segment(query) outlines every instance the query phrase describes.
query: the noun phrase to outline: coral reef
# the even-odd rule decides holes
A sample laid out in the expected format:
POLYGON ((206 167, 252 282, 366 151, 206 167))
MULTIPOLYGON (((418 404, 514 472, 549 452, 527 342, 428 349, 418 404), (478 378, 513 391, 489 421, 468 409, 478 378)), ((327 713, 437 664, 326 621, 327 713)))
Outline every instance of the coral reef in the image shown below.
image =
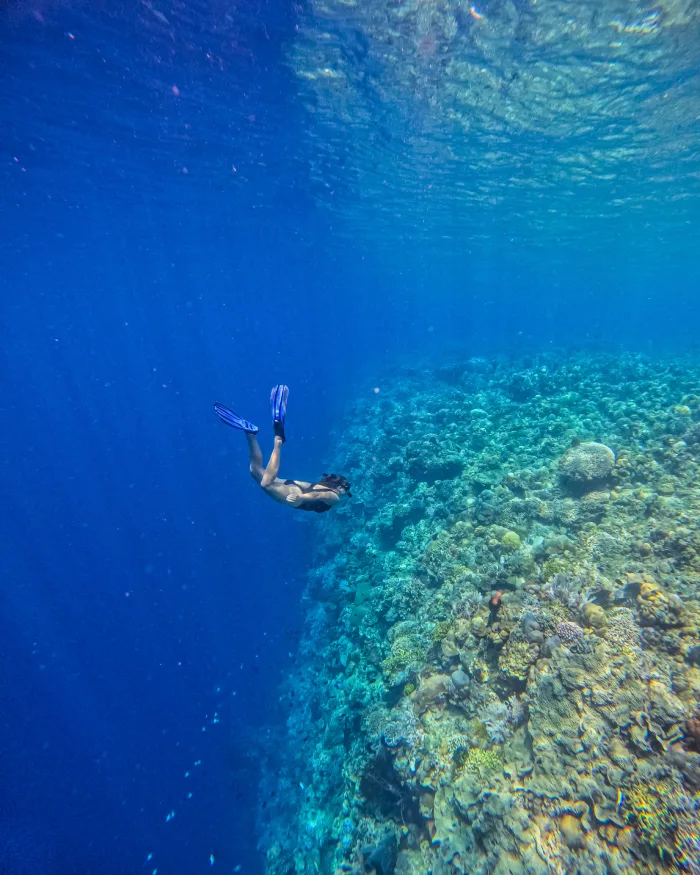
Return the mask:
POLYGON ((389 875, 520 873, 700 873, 700 529, 700 363, 683 359, 654 360, 632 355, 549 355, 520 360, 471 361, 445 369, 413 368, 393 375, 391 390, 356 403, 336 461, 353 483, 353 502, 324 519, 307 593, 308 615, 295 673, 287 683, 287 737, 271 751, 265 786, 274 786, 285 810, 260 810, 267 875, 358 875, 367 871, 389 875))

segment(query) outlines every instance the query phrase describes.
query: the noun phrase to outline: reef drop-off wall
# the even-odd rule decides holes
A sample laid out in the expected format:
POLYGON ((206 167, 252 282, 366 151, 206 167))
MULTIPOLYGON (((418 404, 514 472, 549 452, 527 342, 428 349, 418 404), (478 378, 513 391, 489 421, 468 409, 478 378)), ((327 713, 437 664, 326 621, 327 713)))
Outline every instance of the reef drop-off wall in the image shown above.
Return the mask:
POLYGON ((578 353, 470 361, 439 367, 413 367, 393 374, 386 388, 355 403, 338 446, 337 468, 352 481, 353 499, 324 520, 305 596, 307 618, 295 672, 282 691, 287 713, 286 735, 275 744, 261 789, 261 831, 268 875, 516 873, 700 872, 700 359, 578 353))

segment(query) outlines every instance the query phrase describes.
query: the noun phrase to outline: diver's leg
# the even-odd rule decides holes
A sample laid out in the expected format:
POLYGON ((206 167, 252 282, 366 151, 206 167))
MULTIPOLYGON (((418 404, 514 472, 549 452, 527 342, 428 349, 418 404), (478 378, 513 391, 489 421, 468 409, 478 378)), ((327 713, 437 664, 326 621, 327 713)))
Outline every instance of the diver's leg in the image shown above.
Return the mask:
POLYGON ((246 433, 249 453, 250 471, 251 474, 258 484, 262 481, 264 473, 262 453, 255 435, 250 433, 246 433))
POLYGON ((274 439, 274 446, 269 460, 262 477, 260 485, 264 488, 272 484, 275 480, 279 471, 281 455, 281 447, 284 439, 280 436, 276 435, 274 439))

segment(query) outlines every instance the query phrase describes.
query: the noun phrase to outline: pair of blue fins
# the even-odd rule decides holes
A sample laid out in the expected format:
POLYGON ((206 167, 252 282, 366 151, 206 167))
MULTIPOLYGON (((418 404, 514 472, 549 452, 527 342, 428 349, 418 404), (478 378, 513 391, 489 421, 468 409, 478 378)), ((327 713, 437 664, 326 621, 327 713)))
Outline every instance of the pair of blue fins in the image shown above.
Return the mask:
MULTIPOLYGON (((282 441, 286 440, 284 430, 289 390, 286 385, 277 385, 272 388, 270 399, 272 421, 275 436, 281 437, 282 441)), ((235 412, 215 401, 214 406, 215 412, 224 423, 233 428, 243 431, 247 434, 257 434, 259 430, 257 426, 239 416, 235 412)))

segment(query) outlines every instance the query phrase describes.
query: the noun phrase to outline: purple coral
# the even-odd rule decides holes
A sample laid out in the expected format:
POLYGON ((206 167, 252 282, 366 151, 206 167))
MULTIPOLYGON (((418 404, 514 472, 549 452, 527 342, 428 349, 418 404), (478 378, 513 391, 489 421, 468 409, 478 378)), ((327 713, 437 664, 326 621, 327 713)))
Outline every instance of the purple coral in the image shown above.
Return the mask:
POLYGON ((504 743, 523 720, 525 716, 525 708, 514 694, 505 703, 498 700, 491 701, 482 712, 479 719, 483 722, 490 740, 493 743, 500 744, 504 743))
POLYGON ((571 644, 576 642, 584 636, 584 629, 575 623, 566 621, 561 621, 556 624, 556 633, 564 644, 571 644))
POLYGON ((570 649, 576 652, 589 652, 585 639, 583 628, 576 623, 565 621, 561 621, 555 627, 556 633, 562 643, 570 649))

